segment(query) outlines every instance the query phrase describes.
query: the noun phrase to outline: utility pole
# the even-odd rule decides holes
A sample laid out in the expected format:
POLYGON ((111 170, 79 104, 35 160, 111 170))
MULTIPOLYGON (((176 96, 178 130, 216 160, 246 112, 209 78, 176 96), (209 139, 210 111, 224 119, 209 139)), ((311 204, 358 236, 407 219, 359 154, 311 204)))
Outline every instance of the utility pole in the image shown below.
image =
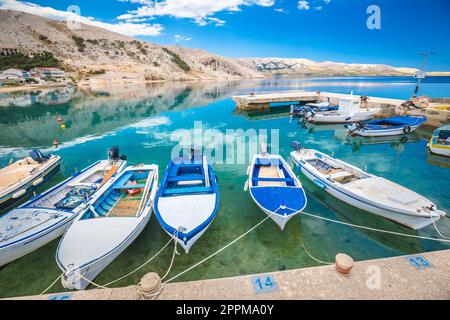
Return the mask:
POLYGON ((425 78, 426 74, 426 68, 428 61, 428 56, 434 54, 435 52, 430 51, 428 52, 421 53, 419 54, 424 56, 423 66, 422 64, 422 70, 416 73, 415 77, 418 79, 416 87, 414 92, 413 97, 416 97, 420 88, 421 80, 425 78))

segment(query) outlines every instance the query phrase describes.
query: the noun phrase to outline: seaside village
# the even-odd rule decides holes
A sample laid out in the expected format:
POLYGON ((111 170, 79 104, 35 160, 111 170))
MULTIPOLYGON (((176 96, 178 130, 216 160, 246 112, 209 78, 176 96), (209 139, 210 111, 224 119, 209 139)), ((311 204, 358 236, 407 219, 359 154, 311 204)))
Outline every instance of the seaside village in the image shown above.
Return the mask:
MULTIPOLYGON (((71 80, 66 75, 65 71, 55 67, 36 66, 28 70, 24 70, 15 68, 9 68, 5 70, 0 70, 0 87, 9 86, 55 86, 70 84, 71 80)), ((18 48, 12 47, 0 47, 0 56, 18 56, 23 54, 18 48)))

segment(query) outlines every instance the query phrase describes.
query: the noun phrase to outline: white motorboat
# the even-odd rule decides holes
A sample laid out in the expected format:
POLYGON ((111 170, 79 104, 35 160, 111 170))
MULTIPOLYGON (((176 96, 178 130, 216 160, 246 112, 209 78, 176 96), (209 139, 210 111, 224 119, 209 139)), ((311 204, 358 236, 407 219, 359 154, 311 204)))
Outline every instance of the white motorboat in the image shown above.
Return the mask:
POLYGON ((41 194, 36 196, 17 208, 0 217, 0 266, 4 265, 21 257, 39 248, 62 235, 79 213, 88 206, 88 201, 102 184, 124 169, 127 161, 119 159, 99 160, 90 166, 41 194))
POLYGON ((305 119, 309 122, 316 123, 349 123, 368 120, 374 117, 378 113, 379 109, 371 108, 361 108, 361 103, 360 99, 355 97, 349 98, 341 98, 339 102, 339 107, 337 111, 333 111, 317 112, 311 110, 305 115, 305 119))
POLYGON ((295 165, 299 167, 304 175, 321 188, 335 197, 353 206, 380 216, 387 218, 403 225, 418 230, 445 217, 446 213, 437 209, 436 205, 426 198, 409 189, 384 178, 373 175, 347 163, 329 156, 316 150, 301 148, 299 143, 292 143, 297 149, 290 154, 295 165))

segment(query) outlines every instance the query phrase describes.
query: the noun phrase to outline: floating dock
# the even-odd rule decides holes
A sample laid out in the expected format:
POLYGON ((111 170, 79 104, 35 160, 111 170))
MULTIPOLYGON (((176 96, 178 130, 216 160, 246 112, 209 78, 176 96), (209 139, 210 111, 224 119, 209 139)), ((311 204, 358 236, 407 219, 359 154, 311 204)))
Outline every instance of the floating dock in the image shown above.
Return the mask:
MULTIPOLYGON (((201 300, 220 299, 240 300, 245 299, 350 299, 431 299, 450 300, 450 250, 443 250, 412 255, 378 259, 356 262, 348 277, 337 273, 334 265, 307 268, 261 274, 206 280, 172 283, 166 284, 157 299, 169 300, 176 299, 197 299, 201 300)), ((12 299, 68 300, 128 300, 140 298, 134 285, 125 288, 100 289, 35 296, 21 297, 12 299)))
MULTIPOLYGON (((232 98, 235 102, 238 110, 246 111, 269 110, 273 104, 282 104, 299 103, 303 104, 311 102, 323 102, 329 100, 332 105, 338 105, 340 99, 353 97, 358 99, 362 96, 356 95, 314 91, 283 91, 281 92, 276 92, 253 94, 234 96, 232 98)), ((397 115, 424 115, 428 117, 428 121, 424 124, 437 127, 450 122, 450 99, 443 98, 441 99, 430 99, 430 106, 425 108, 405 110, 402 105, 406 100, 367 96, 367 101, 361 104, 361 108, 375 108, 380 109, 378 116, 385 117, 397 115), (445 108, 437 108, 443 105, 449 105, 445 108)))

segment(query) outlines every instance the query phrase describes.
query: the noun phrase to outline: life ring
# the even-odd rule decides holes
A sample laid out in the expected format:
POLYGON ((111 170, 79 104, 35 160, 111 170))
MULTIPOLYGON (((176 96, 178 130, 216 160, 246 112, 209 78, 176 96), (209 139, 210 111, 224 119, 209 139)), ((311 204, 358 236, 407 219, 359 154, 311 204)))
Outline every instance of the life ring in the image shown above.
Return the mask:
POLYGON ((411 132, 411 127, 410 126, 406 126, 403 128, 403 132, 406 134, 411 132))

